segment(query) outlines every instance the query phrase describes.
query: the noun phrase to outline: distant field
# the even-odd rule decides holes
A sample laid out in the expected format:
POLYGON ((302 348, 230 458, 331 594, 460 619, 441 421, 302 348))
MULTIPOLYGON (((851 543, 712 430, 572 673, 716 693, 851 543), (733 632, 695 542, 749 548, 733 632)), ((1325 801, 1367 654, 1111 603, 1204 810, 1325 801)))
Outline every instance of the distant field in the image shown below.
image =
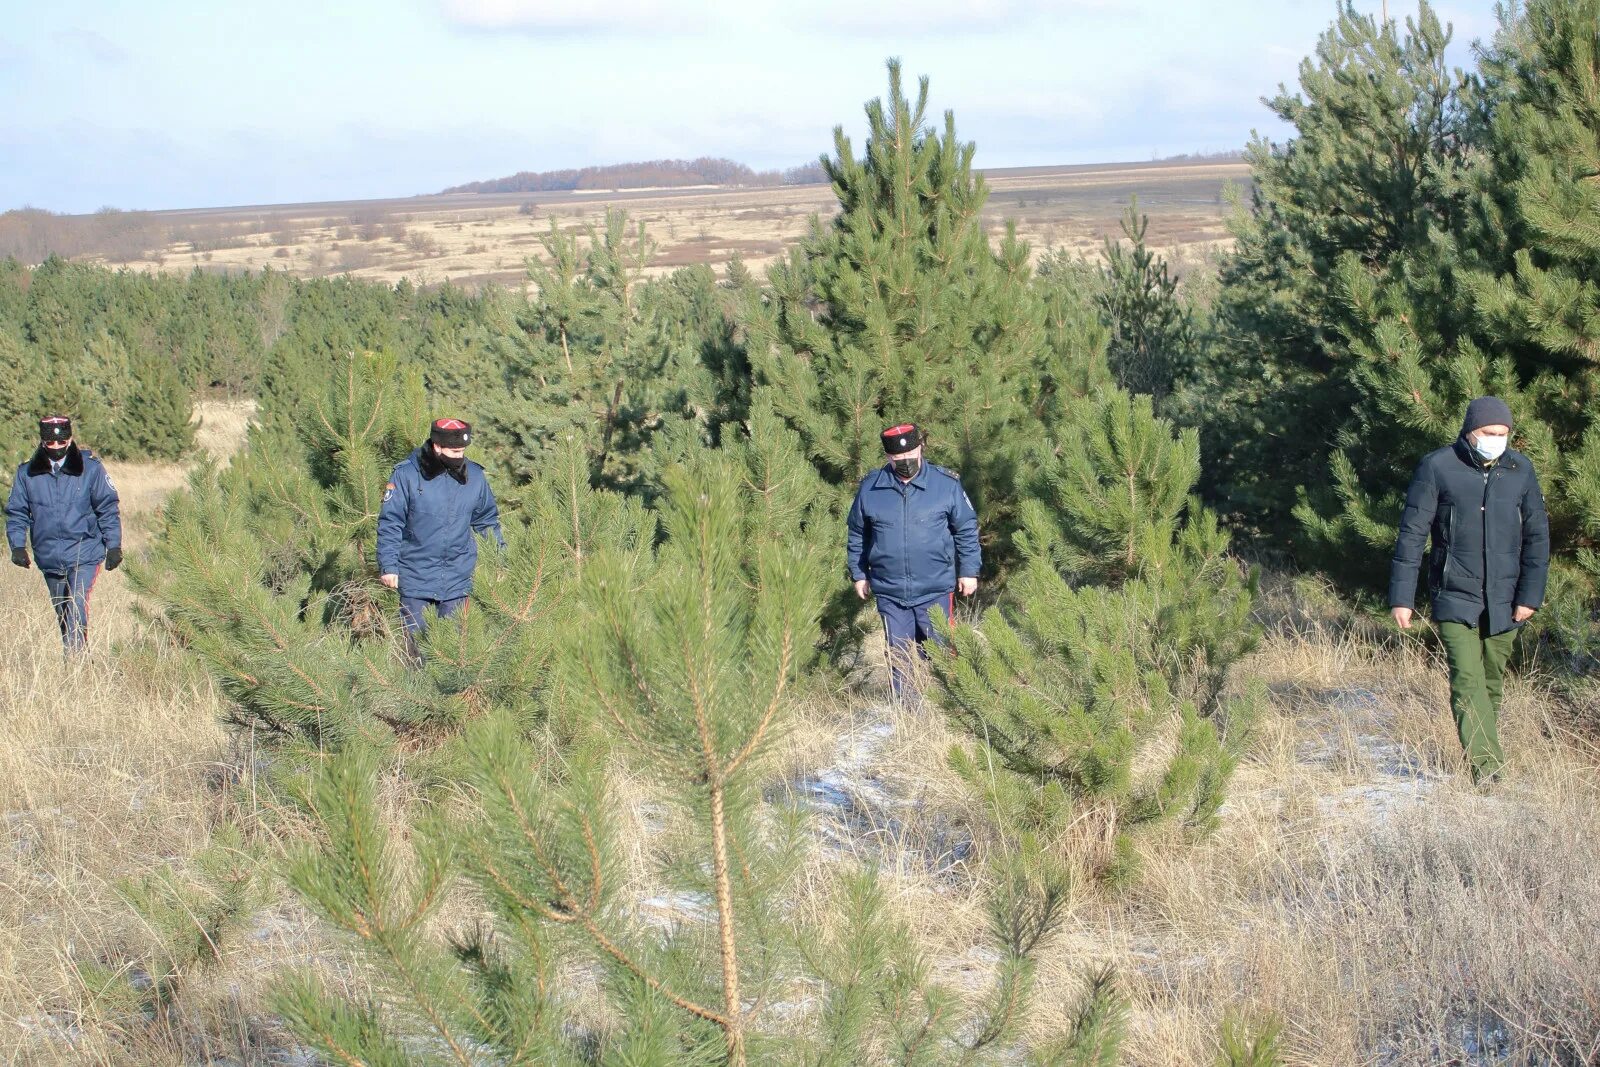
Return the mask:
MULTIPOLYGON (((393 283, 406 276, 419 283, 521 284, 525 258, 540 251, 538 240, 553 216, 564 229, 597 222, 610 205, 645 223, 658 248, 652 269, 664 272, 686 264, 707 263, 720 269, 735 254, 760 271, 803 235, 812 214, 831 215, 837 207, 829 185, 746 189, 699 188, 524 194, 459 194, 399 199, 139 213, 167 242, 161 250, 114 257, 129 268, 173 271, 258 269, 267 266, 305 276, 345 274, 393 283)), ((1128 163, 988 171, 991 196, 985 217, 994 233, 1010 218, 1038 254, 1060 247, 1092 255, 1106 235, 1117 233, 1119 217, 1133 195, 1151 219, 1147 241, 1181 263, 1226 240, 1224 187, 1231 181, 1247 193, 1250 179, 1245 163, 1128 163)))

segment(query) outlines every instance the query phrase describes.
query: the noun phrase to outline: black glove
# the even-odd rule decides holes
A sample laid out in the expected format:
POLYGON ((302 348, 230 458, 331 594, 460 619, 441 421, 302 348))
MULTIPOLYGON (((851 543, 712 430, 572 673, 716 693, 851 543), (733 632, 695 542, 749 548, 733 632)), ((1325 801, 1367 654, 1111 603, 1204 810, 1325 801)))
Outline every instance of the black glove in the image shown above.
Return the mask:
POLYGON ((11 559, 15 565, 24 568, 29 568, 31 564, 28 552, 25 547, 17 547, 12 549, 11 559))
POLYGON ((113 571, 119 567, 123 558, 122 550, 118 547, 114 547, 107 550, 105 558, 105 567, 107 571, 113 571))

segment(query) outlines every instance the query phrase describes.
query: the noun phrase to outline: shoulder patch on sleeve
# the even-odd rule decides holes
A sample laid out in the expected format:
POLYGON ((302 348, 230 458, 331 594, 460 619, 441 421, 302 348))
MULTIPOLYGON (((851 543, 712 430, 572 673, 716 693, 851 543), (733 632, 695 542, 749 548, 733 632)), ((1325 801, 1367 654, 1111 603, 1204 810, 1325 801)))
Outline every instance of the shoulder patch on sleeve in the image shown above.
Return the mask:
POLYGON ((386 483, 382 496, 382 502, 388 502, 392 497, 396 488, 395 483, 391 480, 386 483))

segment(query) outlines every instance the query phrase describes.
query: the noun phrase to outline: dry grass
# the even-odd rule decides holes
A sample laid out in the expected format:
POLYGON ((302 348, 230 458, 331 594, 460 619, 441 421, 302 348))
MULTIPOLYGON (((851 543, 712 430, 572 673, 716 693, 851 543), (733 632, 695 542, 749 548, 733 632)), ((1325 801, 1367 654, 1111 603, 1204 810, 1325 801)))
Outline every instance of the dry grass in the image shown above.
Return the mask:
MULTIPOLYGON (((1212 1063, 1221 1019, 1230 1012, 1282 1020, 1291 1064, 1596 1063, 1600 1057, 1600 785, 1596 754, 1556 728, 1549 703, 1525 680, 1510 686, 1502 733, 1513 762, 1503 786, 1478 792, 1460 770, 1440 662, 1423 641, 1395 641, 1305 583, 1276 587, 1262 612, 1273 632, 1241 672, 1267 684, 1272 705, 1234 782, 1218 833, 1198 844, 1169 840, 1149 848, 1142 884, 1117 898, 1083 887, 1064 931, 1041 961, 1032 1031, 1057 1034, 1067 1026, 1089 969, 1110 962, 1134 1005, 1125 1062, 1141 1066, 1212 1063)), ((14 622, 0 638, 0 1063, 84 1063, 277 1062, 282 1038, 262 1006, 265 987, 288 966, 329 959, 314 923, 283 902, 264 911, 218 970, 197 976, 184 998, 184 1030, 175 1038, 109 1016, 88 1002, 76 968, 83 960, 135 960, 151 939, 117 891, 118 879, 192 856, 223 818, 252 823, 249 794, 223 786, 250 765, 250 754, 219 729, 217 694, 140 625, 121 575, 106 576, 96 593, 93 657, 65 666, 37 575, 8 567, 0 577, 0 608, 14 622)), ((952 987, 981 991, 992 964, 984 950, 983 865, 987 821, 944 762, 955 737, 934 711, 889 711, 878 691, 814 695, 801 710, 772 766, 774 802, 803 801, 817 810, 818 844, 798 891, 797 914, 826 915, 835 874, 858 859, 880 867, 892 901, 952 987)), ((644 785, 617 779, 629 795, 632 882, 641 897, 664 831, 644 785)), ((133 545, 145 535, 153 507, 181 470, 118 470, 133 545)), ((474 903, 463 896, 440 917, 447 926, 471 921, 474 903)), ((244 422, 211 414, 208 430, 237 440, 244 422)))
MULTIPOLYGON (((255 1063, 268 1043, 253 1020, 257 996, 283 959, 306 948, 305 919, 277 908, 261 914, 250 935, 251 947, 196 984, 184 1007, 191 1031, 178 1040, 133 1020, 108 1014, 90 1000, 77 968, 86 961, 125 967, 149 951, 154 939, 119 891, 119 882, 184 860, 206 845, 219 819, 240 817, 241 796, 227 785, 251 760, 219 727, 219 701, 212 687, 141 622, 123 573, 102 574, 93 595, 90 655, 67 664, 38 572, 6 567, 0 574, 0 610, 10 622, 0 640, 0 1063, 176 1063, 230 1053, 255 1063)), ((130 553, 144 543, 160 502, 186 478, 183 467, 114 465, 130 553)), ((249 408, 216 404, 203 409, 201 443, 223 457, 241 441, 249 408)))
MULTIPOLYGON (((838 209, 829 185, 773 188, 559 193, 410 198, 406 201, 300 205, 173 216, 173 242, 128 266, 156 271, 277 269, 303 276, 347 273, 392 284, 405 277, 420 283, 525 285, 524 257, 539 253, 538 239, 553 216, 566 231, 601 222, 607 205, 622 208, 647 227, 658 248, 650 272, 658 274, 688 264, 709 264, 719 270, 736 254, 759 273, 804 236, 814 215, 827 219, 838 209), (219 248, 210 236, 221 228, 233 235, 219 248), (520 211, 529 199, 538 201, 532 215, 520 211)), ((1092 168, 1039 168, 1023 173, 998 173, 988 176, 991 195, 983 220, 996 238, 1009 218, 1038 255, 1060 248, 1085 257, 1097 255, 1104 237, 1118 235, 1120 216, 1132 195, 1151 218, 1149 245, 1178 259, 1197 258, 1208 248, 1228 241, 1222 192, 1225 183, 1249 184, 1249 169, 1244 163, 1173 163, 1092 168)))
POLYGON ((254 400, 238 402, 204 401, 197 404, 194 415, 196 426, 196 444, 203 452, 224 462, 244 445, 251 419, 256 409, 254 400))
MULTIPOLYGON (((0 1057, 17 1062, 131 1062, 117 1035, 88 1002, 75 965, 144 941, 136 916, 118 892, 118 881, 191 854, 204 845, 226 799, 213 785, 228 756, 215 695, 165 651, 121 652, 154 645, 132 610, 132 595, 121 574, 106 574, 96 585, 92 616, 92 652, 81 662, 64 663, 53 618, 37 573, 8 567, 0 577, 0 608, 11 621, 0 644, 0 923, 0 1057)), ((138 545, 150 502, 181 480, 181 471, 119 469, 131 545, 138 545)))
MULTIPOLYGON (((1111 963, 1134 1006, 1125 1063, 1145 1065, 1211 1064, 1225 1014, 1282 1021, 1288 1062, 1305 1065, 1600 1063, 1600 754, 1556 728, 1551 706, 1531 684, 1511 685, 1501 731, 1513 764, 1504 784, 1480 793, 1460 767, 1441 661, 1421 641, 1380 643, 1377 628, 1345 617, 1316 588, 1303 585, 1270 596, 1267 611, 1281 624, 1241 671, 1268 684, 1272 706, 1234 783, 1217 834, 1196 846, 1172 840, 1146 850, 1146 877, 1120 898, 1082 890, 1067 929, 1043 959, 1032 1030, 1043 1035, 1068 1028, 1086 974, 1100 963, 1111 963)), ((982 978, 983 913, 970 879, 954 879, 929 869, 916 822, 945 826, 962 819, 960 788, 941 763, 952 738, 939 723, 902 714, 893 735, 859 771, 861 781, 901 781, 900 795, 926 801, 896 808, 901 824, 884 858, 896 898, 948 980, 972 985, 982 978)))

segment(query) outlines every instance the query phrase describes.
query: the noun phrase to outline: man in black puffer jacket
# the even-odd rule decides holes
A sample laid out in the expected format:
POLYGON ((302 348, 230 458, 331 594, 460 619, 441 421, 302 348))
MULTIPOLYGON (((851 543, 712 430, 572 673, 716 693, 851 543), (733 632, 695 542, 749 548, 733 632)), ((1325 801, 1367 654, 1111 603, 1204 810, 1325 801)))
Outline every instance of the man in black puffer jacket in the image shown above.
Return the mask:
POLYGON ((1400 628, 1410 628, 1425 544, 1431 534, 1429 569, 1434 618, 1446 649, 1450 675, 1452 712, 1475 781, 1494 778, 1505 760, 1496 734, 1503 675, 1519 627, 1542 606, 1549 567, 1549 526, 1539 481, 1528 457, 1506 447, 1513 420, 1508 406, 1497 397, 1482 397, 1470 402, 1459 439, 1423 458, 1410 485, 1391 568, 1389 599, 1392 614, 1400 628))

